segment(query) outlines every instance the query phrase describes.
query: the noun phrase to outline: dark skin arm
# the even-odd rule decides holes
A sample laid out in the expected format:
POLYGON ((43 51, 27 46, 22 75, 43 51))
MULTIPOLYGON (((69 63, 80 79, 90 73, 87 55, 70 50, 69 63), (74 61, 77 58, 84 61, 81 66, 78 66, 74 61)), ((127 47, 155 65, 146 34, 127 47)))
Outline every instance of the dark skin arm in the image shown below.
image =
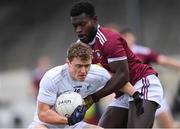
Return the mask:
POLYGON ((110 68, 111 68, 112 72, 113 73, 111 78, 102 89, 101 89, 95 93, 91 95, 86 98, 85 97, 86 107, 88 108, 95 102, 100 101, 98 100, 114 92, 119 91, 119 90, 125 92, 123 93, 128 93, 130 95, 134 98, 134 103, 136 107, 136 112, 138 116, 144 113, 143 100, 141 98, 142 94, 140 94, 137 90, 136 92, 134 88, 129 82, 129 72, 127 60, 124 60, 120 61, 115 61, 109 64, 110 68))
POLYGON ((112 77, 101 90, 97 91, 95 94, 98 99, 102 98, 114 92, 119 90, 121 88, 126 84, 129 82, 129 73, 128 64, 127 60, 122 60, 120 61, 115 61, 110 63, 109 65, 113 74, 112 77))

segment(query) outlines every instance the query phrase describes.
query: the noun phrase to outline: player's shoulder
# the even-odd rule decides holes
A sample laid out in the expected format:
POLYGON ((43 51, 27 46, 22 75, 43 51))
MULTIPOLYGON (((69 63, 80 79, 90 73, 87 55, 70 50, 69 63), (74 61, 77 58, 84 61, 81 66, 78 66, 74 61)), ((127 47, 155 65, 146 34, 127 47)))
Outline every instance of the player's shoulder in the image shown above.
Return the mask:
MULTIPOLYGON (((99 30, 100 32, 101 30, 102 34, 104 34, 105 39, 106 37, 106 42, 102 43, 101 43, 102 45, 105 53, 106 52, 113 51, 117 49, 117 45, 120 46, 118 45, 123 43, 123 39, 118 32, 112 31, 111 29, 107 28, 100 27, 99 30)), ((100 41, 101 42, 101 39, 99 39, 100 41)))
POLYGON ((67 64, 62 65, 56 66, 47 71, 44 76, 48 77, 49 79, 60 78, 58 79, 63 78, 63 73, 64 75, 67 68, 67 64))
POLYGON ((89 71, 89 75, 93 75, 94 77, 99 76, 99 77, 108 76, 106 77, 110 76, 109 72, 104 68, 96 64, 92 64, 89 71))
POLYGON ((103 27, 100 27, 98 30, 98 32, 103 34, 105 38, 106 36, 107 40, 113 40, 117 38, 118 38, 122 37, 120 35, 120 33, 113 31, 111 29, 103 27))
POLYGON ((94 71, 98 71, 99 70, 104 71, 105 70, 106 72, 106 69, 102 67, 97 64, 91 64, 90 70, 94 71))

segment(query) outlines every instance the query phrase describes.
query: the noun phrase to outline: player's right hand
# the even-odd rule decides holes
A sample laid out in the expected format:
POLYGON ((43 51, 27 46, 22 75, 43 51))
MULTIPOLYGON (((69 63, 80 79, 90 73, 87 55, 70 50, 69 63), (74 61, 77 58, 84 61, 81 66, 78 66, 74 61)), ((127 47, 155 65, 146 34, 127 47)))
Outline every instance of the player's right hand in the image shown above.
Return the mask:
POLYGON ((144 113, 143 100, 141 97, 143 94, 138 92, 137 90, 133 95, 132 97, 134 98, 134 102, 136 107, 137 112, 136 112, 138 116, 139 116, 144 113))
POLYGON ((71 115, 72 116, 68 117, 68 125, 70 125, 70 126, 75 124, 83 120, 86 112, 87 110, 86 106, 84 105, 79 105, 74 111, 71 115))

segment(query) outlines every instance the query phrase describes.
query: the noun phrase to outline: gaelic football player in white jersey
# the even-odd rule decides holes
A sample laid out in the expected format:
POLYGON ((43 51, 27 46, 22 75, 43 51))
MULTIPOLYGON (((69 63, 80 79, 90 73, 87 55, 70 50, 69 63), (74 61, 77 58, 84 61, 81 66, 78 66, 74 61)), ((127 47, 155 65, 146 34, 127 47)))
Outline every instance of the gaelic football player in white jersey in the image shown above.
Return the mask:
MULTIPOLYGON (((87 45, 83 43, 73 43, 68 50, 67 59, 67 63, 53 68, 46 72, 42 79, 40 83, 40 88, 39 93, 37 99, 37 107, 34 118, 33 122, 30 124, 28 129, 38 129, 57 128, 61 127, 68 128, 76 128, 80 129, 85 128, 101 128, 101 127, 87 123, 82 121, 84 117, 86 110, 88 107, 88 103, 85 99, 85 105, 81 105, 79 108, 83 110, 75 110, 73 114, 68 118, 59 115, 54 109, 54 107, 57 97, 61 94, 67 91, 73 91, 77 92, 84 98, 89 95, 94 93, 103 87, 104 87, 107 82, 110 78, 110 75, 107 70, 99 66, 94 64, 92 66, 92 52, 91 48, 87 45)), ((131 91, 134 92, 134 87, 128 87, 129 93, 131 96, 131 91)), ((121 91, 126 91, 126 89, 121 89, 121 91)))

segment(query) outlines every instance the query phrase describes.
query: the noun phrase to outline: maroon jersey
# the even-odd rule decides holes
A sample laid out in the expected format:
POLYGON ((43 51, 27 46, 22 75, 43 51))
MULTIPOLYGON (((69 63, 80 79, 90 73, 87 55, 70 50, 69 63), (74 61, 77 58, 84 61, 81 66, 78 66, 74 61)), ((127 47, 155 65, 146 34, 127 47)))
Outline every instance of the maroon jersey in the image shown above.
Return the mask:
POLYGON ((158 60, 159 53, 157 53, 151 49, 143 46, 138 45, 134 45, 131 50, 133 51, 133 53, 139 57, 143 63, 148 64, 153 63, 157 63, 157 58, 158 60))
POLYGON ((110 63, 114 61, 123 60, 127 59, 129 68, 130 80, 131 84, 135 85, 134 84, 143 77, 144 77, 151 74, 157 74, 151 67, 147 65, 142 63, 138 57, 128 48, 126 41, 122 38, 121 38, 120 34, 116 32, 112 32, 112 31, 106 28, 99 27, 95 38, 92 43, 89 43, 93 50, 93 63, 97 64, 99 63, 109 71, 111 71, 109 64, 110 63))

